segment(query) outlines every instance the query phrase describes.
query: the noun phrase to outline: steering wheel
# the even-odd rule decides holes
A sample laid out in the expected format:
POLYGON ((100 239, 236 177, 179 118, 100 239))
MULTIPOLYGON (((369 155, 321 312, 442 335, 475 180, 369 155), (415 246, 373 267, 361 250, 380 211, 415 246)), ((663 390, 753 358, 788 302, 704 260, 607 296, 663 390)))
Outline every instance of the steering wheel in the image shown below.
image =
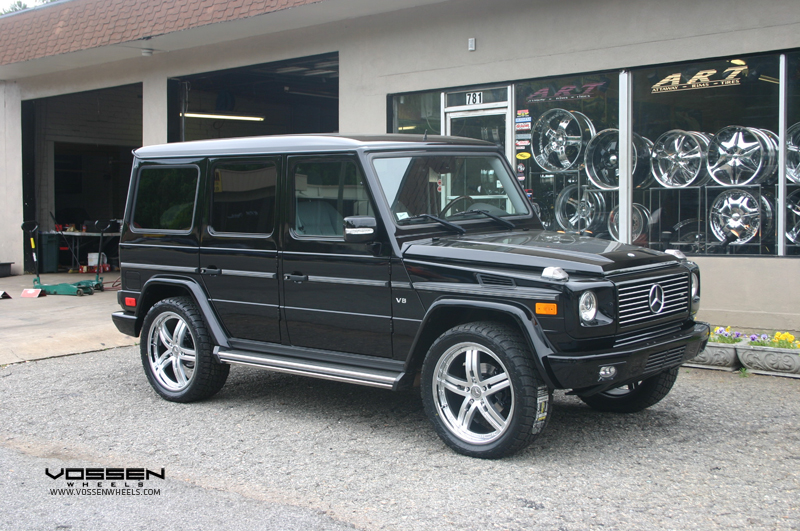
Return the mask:
POLYGON ((462 195, 453 199, 444 206, 438 215, 443 216, 445 212, 451 208, 457 201, 462 200, 468 199, 473 203, 469 203, 472 204, 476 202, 471 196, 467 195, 462 195))

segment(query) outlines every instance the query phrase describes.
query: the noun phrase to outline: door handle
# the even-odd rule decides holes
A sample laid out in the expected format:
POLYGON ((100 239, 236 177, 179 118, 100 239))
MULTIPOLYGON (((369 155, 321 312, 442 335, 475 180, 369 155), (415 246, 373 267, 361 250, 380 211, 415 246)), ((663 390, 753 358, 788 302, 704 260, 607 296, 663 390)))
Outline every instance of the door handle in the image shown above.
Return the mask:
POLYGON ((221 275, 223 270, 211 267, 209 268, 201 268, 200 273, 204 275, 221 275))
POLYGON ((308 281, 308 275, 296 274, 285 274, 284 276, 284 280, 291 281, 299 283, 301 282, 308 281))

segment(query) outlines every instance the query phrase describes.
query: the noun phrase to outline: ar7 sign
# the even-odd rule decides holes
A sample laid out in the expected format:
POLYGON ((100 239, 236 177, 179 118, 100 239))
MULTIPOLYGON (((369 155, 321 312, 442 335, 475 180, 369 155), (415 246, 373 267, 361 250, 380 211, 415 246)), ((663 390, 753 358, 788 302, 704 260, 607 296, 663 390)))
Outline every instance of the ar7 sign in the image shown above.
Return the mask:
POLYGON ((669 92, 683 90, 689 90, 725 86, 739 85, 741 81, 740 74, 748 68, 746 65, 738 65, 733 67, 728 68, 721 73, 720 77, 714 77, 719 72, 715 69, 700 70, 691 77, 686 82, 682 83, 682 75, 680 72, 669 75, 651 87, 651 93, 669 92))

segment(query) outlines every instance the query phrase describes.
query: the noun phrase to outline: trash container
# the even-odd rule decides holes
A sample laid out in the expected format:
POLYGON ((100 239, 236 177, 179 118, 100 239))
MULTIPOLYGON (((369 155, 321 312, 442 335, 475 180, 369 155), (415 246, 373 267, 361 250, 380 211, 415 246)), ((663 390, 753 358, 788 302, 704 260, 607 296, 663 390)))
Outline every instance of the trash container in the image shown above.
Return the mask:
POLYGON ((40 271, 42 273, 58 273, 59 260, 58 256, 59 252, 59 243, 57 234, 46 234, 40 233, 39 238, 39 251, 38 256, 40 271))

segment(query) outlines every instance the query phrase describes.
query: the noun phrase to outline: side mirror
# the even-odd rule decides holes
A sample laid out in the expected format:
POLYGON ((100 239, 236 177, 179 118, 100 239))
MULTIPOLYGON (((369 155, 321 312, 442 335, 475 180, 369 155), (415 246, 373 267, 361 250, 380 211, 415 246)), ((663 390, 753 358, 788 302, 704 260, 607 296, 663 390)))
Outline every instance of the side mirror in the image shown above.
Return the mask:
POLYGON ((377 223, 375 218, 370 216, 351 216, 344 218, 344 241, 350 243, 369 243, 374 241, 377 230, 377 223))

